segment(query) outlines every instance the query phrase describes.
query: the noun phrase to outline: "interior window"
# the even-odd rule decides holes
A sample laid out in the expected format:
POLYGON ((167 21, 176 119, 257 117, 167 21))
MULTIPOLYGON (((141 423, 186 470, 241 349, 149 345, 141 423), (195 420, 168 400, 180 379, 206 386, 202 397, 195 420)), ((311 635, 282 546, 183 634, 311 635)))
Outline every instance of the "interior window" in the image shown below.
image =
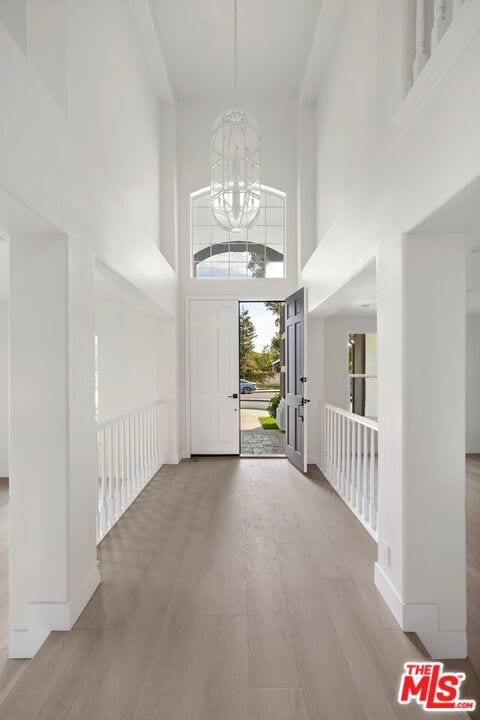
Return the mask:
POLYGON ((262 187, 260 213, 256 224, 248 230, 241 233, 229 233, 216 225, 210 206, 210 187, 191 195, 192 274, 193 278, 227 279, 281 278, 285 277, 285 222, 286 196, 283 192, 270 188, 262 187))

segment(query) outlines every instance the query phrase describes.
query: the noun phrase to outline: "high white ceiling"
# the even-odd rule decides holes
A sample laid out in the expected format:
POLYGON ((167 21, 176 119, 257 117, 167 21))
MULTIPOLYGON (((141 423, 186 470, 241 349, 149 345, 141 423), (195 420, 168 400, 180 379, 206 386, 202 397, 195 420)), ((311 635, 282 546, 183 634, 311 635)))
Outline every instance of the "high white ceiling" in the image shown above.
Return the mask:
MULTIPOLYGON (((243 96, 285 96, 297 94, 300 90, 323 0, 238 0, 238 89, 240 106, 243 96)), ((227 97, 232 94, 233 54, 233 0, 149 0, 156 15, 158 33, 174 94, 180 99, 207 97, 227 97)))

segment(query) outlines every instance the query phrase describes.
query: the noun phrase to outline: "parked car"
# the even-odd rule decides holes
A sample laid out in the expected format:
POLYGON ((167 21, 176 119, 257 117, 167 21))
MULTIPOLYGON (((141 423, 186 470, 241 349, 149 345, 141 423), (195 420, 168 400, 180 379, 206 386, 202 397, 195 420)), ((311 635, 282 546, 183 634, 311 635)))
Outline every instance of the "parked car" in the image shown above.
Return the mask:
POLYGON ((244 394, 245 393, 251 393, 256 391, 256 384, 254 383, 244 379, 240 379, 240 393, 244 394))

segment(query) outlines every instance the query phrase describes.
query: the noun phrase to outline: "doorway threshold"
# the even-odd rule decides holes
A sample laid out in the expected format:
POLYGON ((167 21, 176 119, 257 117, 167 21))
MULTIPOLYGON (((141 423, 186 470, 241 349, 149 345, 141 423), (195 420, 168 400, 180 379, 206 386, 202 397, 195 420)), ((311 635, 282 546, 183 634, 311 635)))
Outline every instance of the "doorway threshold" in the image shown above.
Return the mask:
POLYGON ((286 454, 252 454, 242 453, 240 456, 241 459, 286 459, 286 454))

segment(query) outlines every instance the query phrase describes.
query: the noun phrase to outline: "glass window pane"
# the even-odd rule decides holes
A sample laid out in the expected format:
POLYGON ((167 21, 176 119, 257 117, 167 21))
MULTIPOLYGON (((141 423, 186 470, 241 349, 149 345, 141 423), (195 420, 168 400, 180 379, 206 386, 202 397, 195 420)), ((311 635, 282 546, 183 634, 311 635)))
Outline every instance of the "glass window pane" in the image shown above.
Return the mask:
POLYGON ((273 227, 267 226, 266 231, 266 241, 267 245, 284 245, 284 227, 276 226, 273 227))
POLYGON ((261 226, 256 225, 249 229, 248 234, 248 242, 254 244, 264 244, 266 235, 266 228, 261 226))
POLYGON ((194 271, 196 277, 211 277, 211 261, 209 260, 211 259, 195 263, 194 264, 194 271))
POLYGON ((257 249, 253 251, 249 249, 248 267, 249 275, 252 277, 262 278, 266 276, 265 271, 265 251, 263 247, 262 250, 257 249))
POLYGON ((193 256, 194 262, 200 262, 207 259, 211 257, 212 251, 211 247, 208 243, 208 245, 193 245, 193 256))
POLYGON ((283 208, 266 208, 266 221, 268 226, 272 225, 283 226, 285 222, 285 214, 283 208))
POLYGON ((217 244, 221 243, 228 242, 229 238, 229 233, 223 230, 217 225, 213 224, 211 229, 212 237, 212 244, 217 244))
POLYGON ((284 261, 280 262, 267 262, 266 267, 265 278, 280 278, 284 277, 284 261))
POLYGON ((258 218, 254 226, 252 227, 264 226, 266 222, 265 208, 261 208, 259 213, 258 218))
POLYGON ((211 212, 209 192, 193 197, 191 203, 193 271, 193 277, 229 278, 234 279, 275 277, 285 277, 284 253, 285 249, 285 196, 261 191, 261 209, 256 224, 250 229, 242 233, 228 233, 217 225, 211 212))
POLYGON ((244 243, 240 247, 236 247, 232 245, 230 247, 230 262, 241 262, 246 263, 248 258, 248 254, 244 243))
POLYGON ((197 196, 192 199, 192 205, 194 208, 201 207, 205 207, 210 208, 210 204, 211 202, 210 197, 210 193, 207 193, 197 196))
POLYGON ((211 226, 212 222, 211 212, 210 208, 200 207, 193 207, 193 225, 207 226, 205 225, 211 226))
POLYGON ((230 279, 243 279, 248 277, 246 263, 241 263, 232 262, 230 265, 230 279))
POLYGON ((193 244, 203 244, 207 243, 210 244, 211 238, 211 228, 208 226, 193 226, 192 231, 192 240, 193 244))
POLYGON ((229 268, 230 264, 228 260, 221 261, 217 261, 214 259, 212 259, 211 270, 210 277, 224 279, 229 277, 229 268))
POLYGON ((278 207, 283 208, 284 206, 285 201, 284 197, 276 195, 272 193, 268 193, 267 195, 266 193, 266 206, 269 207, 278 207))

